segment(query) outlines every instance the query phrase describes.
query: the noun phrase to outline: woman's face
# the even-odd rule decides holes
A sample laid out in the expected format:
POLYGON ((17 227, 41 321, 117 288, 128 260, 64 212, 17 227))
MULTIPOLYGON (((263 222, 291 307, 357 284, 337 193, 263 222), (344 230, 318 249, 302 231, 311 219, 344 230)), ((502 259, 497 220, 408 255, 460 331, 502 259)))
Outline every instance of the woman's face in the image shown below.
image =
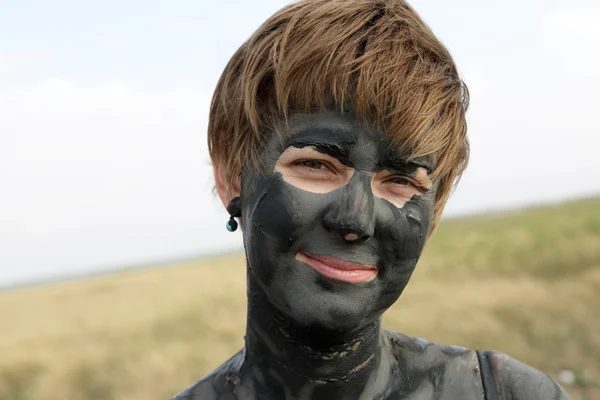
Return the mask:
POLYGON ((407 150, 393 146, 377 131, 373 131, 357 122, 353 114, 328 110, 318 113, 292 115, 287 131, 282 132, 283 141, 273 133, 262 156, 269 172, 243 169, 241 196, 244 241, 250 272, 273 305, 300 324, 338 330, 355 329, 378 318, 399 296, 409 280, 426 241, 431 225, 436 188, 427 173, 434 167, 427 158, 407 161, 407 150))

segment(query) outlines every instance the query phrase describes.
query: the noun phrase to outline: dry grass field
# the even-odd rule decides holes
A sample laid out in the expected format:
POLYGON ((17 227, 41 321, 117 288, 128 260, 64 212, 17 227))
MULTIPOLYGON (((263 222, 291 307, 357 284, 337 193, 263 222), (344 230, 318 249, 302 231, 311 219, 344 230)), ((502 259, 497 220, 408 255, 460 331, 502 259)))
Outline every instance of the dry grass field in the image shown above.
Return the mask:
MULTIPOLYGON (((0 293, 0 400, 74 400, 167 399, 218 365, 242 346, 245 321, 245 268, 242 254, 156 268, 128 271, 117 274, 0 293)), ((600 400, 600 198, 520 211, 445 221, 427 248, 411 282, 402 297, 385 315, 384 324, 386 328, 444 343, 503 351, 556 377, 563 370, 572 371, 572 383, 563 385, 575 399, 600 400)))

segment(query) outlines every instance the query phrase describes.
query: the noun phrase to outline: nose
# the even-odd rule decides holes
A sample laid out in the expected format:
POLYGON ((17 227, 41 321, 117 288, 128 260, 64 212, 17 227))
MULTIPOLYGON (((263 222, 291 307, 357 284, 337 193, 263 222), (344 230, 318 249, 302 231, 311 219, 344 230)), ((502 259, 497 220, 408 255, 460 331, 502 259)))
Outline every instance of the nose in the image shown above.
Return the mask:
POLYGON ((325 214, 323 224, 326 230, 337 233, 350 242, 361 241, 365 241, 373 235, 374 231, 374 199, 371 188, 371 175, 367 173, 363 173, 355 171, 353 176, 347 185, 337 190, 331 205, 325 214))

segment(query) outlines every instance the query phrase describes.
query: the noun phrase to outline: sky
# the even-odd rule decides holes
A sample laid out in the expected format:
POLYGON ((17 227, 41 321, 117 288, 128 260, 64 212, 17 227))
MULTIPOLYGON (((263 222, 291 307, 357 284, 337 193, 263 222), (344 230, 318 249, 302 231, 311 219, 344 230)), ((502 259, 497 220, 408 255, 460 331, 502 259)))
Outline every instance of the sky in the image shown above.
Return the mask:
MULTIPOLYGON (((225 231, 228 215, 213 192, 212 172, 205 143, 209 101, 220 74, 232 54, 268 16, 289 2, 284 0, 176 1, 106 0, 100 3, 69 0, 0 0, 0 286, 85 274, 115 268, 241 249, 241 234, 225 231)), ((446 216, 489 211, 600 194, 600 138, 598 125, 600 82, 600 3, 596 0, 508 0, 501 2, 473 0, 415 0, 411 3, 451 52, 471 92, 471 106, 468 115, 472 162, 446 208, 446 216)))

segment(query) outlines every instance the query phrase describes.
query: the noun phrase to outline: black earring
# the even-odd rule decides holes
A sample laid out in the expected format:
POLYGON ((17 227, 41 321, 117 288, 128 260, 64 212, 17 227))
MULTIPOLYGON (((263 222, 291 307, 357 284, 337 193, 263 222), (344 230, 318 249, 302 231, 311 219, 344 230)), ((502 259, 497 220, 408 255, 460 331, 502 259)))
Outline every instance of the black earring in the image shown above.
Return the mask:
POLYGON ((227 210, 230 215, 230 219, 226 222, 226 227, 228 231, 232 232, 236 231, 238 227, 238 223, 235 219, 235 217, 239 218, 241 216, 240 197, 236 197, 232 199, 227 207, 227 210))

